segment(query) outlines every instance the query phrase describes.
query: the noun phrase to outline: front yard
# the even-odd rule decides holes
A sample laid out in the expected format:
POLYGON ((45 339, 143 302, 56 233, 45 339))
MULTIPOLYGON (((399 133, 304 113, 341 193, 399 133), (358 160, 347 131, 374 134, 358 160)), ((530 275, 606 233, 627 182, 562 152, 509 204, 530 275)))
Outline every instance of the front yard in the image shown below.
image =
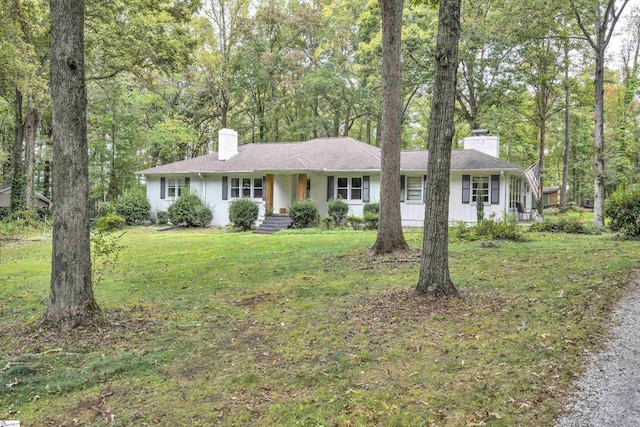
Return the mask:
MULTIPOLYGON (((495 246, 474 242, 455 242, 450 245, 451 275, 466 299, 427 302, 410 294, 418 278, 419 251, 374 260, 365 253, 375 240, 375 232, 338 231, 265 236, 204 230, 156 231, 137 227, 126 232, 119 264, 104 273, 94 292, 105 317, 101 325, 60 336, 36 328, 48 296, 51 242, 31 242, 3 248, 0 269, 0 419, 20 419, 24 426, 55 425, 375 425, 528 426, 551 425, 571 382, 584 368, 584 354, 600 344, 607 333, 603 327, 612 304, 629 285, 638 266, 640 242, 615 240, 611 235, 589 236, 535 234, 525 243, 495 242, 495 246)), ((409 229, 405 236, 414 249, 420 246, 422 233, 409 229)))

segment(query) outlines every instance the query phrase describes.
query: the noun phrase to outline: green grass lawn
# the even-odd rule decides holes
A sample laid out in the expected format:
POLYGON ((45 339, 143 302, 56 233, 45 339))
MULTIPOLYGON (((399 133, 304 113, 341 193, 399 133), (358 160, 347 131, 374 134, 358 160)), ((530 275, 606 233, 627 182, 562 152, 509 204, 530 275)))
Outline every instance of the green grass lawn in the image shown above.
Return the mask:
MULTIPOLYGON (((497 242, 494 248, 476 241, 450 243, 450 273, 466 299, 429 302, 411 295, 418 276, 419 251, 391 257, 371 258, 365 253, 375 240, 374 232, 337 231, 267 236, 209 230, 179 230, 163 232, 138 228, 129 230, 121 242, 126 246, 116 267, 105 272, 94 293, 105 315, 102 324, 60 335, 37 328, 48 297, 51 242, 33 242, 3 247, 0 273, 0 419, 19 419, 23 426, 62 425, 242 425, 385 426, 452 425, 535 426, 551 424, 572 381, 584 369, 585 353, 600 346, 606 333, 605 324, 613 302, 622 295, 638 265, 640 242, 615 240, 610 234, 599 236, 532 234, 526 243, 497 242)), ((414 249, 420 247, 421 233, 410 229, 405 236, 414 249)))

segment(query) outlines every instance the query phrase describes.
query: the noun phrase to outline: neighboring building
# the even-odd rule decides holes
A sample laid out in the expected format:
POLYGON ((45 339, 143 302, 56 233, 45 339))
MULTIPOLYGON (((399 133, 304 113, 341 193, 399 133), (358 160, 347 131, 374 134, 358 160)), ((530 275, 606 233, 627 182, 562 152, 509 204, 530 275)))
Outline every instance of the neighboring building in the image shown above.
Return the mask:
MULTIPOLYGON (((0 207, 7 207, 11 206, 11 189, 10 185, 2 184, 4 185, 0 185, 0 207)), ((52 206, 52 201, 43 195, 35 191, 35 199, 37 208, 45 208, 50 209, 52 206)))
POLYGON ((555 207, 560 205, 560 186, 551 186, 549 187, 543 187, 542 198, 544 208, 551 207, 555 207))
MULTIPOLYGON (((365 202, 379 202, 381 158, 381 149, 347 137, 319 138, 303 142, 251 144, 238 146, 237 132, 223 128, 219 134, 219 152, 135 172, 146 179, 147 195, 153 211, 166 211, 173 201, 187 188, 196 193, 211 207, 214 214, 212 225, 222 226, 228 224, 228 205, 231 200, 241 197, 251 198, 261 205, 260 222, 264 217, 265 212, 286 213, 294 201, 309 198, 316 202, 321 216, 326 216, 328 201, 333 198, 343 198, 350 206, 350 215, 361 216, 365 202)), ((499 142, 498 137, 485 135, 464 138, 465 149, 452 151, 451 166, 450 221, 476 222, 476 201, 481 197, 484 201, 485 218, 494 213, 501 219, 504 213, 517 214, 516 204, 526 209, 531 196, 521 167, 498 158, 499 142)), ((422 226, 424 218, 424 199, 426 184, 426 170, 428 151, 403 151, 401 155, 401 190, 402 222, 404 226, 422 226)))

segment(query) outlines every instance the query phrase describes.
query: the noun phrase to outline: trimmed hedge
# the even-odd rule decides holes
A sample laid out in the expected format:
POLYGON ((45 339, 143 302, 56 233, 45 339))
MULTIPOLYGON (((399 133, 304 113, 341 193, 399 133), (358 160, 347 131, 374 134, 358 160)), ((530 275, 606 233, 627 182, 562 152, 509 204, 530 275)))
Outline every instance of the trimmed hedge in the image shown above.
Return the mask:
POLYGON ((345 220, 349 210, 349 207, 347 203, 341 199, 332 199, 328 204, 328 215, 333 217, 336 225, 345 225, 345 220))
POLYGON ((623 236, 629 238, 636 238, 640 236, 640 187, 630 191, 618 191, 611 196, 605 203, 604 216, 610 220, 609 227, 611 230, 619 233, 623 236))
POLYGON ((210 208, 206 206, 198 196, 189 192, 184 192, 168 209, 168 215, 172 224, 177 225, 181 225, 183 224, 189 226, 204 227, 208 226, 214 216, 210 208))
POLYGON ((250 230, 258 218, 259 214, 259 207, 256 203, 249 199, 243 198, 233 200, 228 207, 230 221, 234 228, 237 228, 241 230, 250 230))
POLYGON ((318 213, 317 208, 313 200, 308 199, 303 201, 297 201, 290 206, 289 215, 293 223, 293 228, 307 228, 315 225, 318 213))
POLYGON ((151 207, 144 192, 140 190, 131 190, 125 192, 116 199, 114 213, 125 218, 127 225, 133 225, 141 223, 145 219, 149 217, 151 207))

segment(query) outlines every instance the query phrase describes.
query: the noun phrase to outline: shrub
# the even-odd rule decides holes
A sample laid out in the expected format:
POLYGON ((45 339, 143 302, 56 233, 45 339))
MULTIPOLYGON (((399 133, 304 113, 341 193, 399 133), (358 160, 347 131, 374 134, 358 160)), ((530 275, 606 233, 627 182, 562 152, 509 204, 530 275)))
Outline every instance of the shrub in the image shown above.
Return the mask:
POLYGON ((363 227, 364 219, 360 217, 356 216, 348 216, 345 218, 348 225, 349 225, 355 230, 359 230, 363 227))
POLYGON ((249 230, 258 218, 259 214, 259 207, 256 203, 249 199, 244 198, 240 198, 232 201, 229 205, 229 218, 233 226, 241 230, 249 230))
POLYGON ((378 228, 379 218, 379 214, 374 213, 370 212, 365 212, 363 221, 364 219, 365 228, 369 230, 379 229, 378 228))
POLYGON ((98 206, 97 213, 98 217, 102 217, 108 214, 114 214, 115 212, 115 207, 114 203, 110 202, 100 202, 98 206))
POLYGON ((109 213, 99 218, 96 222, 96 228, 103 230, 113 230, 122 228, 125 225, 126 221, 124 217, 111 213, 109 213))
POLYGON ((167 212, 165 211, 159 211, 156 213, 157 223, 160 224, 167 224, 169 220, 169 217, 167 212))
POLYGON ((10 207, 0 207, 0 220, 10 217, 11 211, 10 207))
POLYGON ((305 228, 313 226, 316 222, 317 214, 317 208, 313 200, 308 199, 303 201, 297 201, 291 205, 289 215, 293 223, 293 228, 305 228))
POLYGON ((184 192, 168 209, 168 216, 172 224, 177 225, 184 224, 188 226, 195 226, 206 227, 211 221, 213 216, 211 209, 205 205, 197 195, 189 192, 184 192))
POLYGON ((554 232, 578 234, 583 234, 588 232, 578 216, 572 215, 570 216, 562 217, 554 219, 546 218, 542 222, 533 223, 530 227, 530 231, 543 232, 554 232))
POLYGON ((143 221, 144 219, 149 217, 151 207, 143 191, 139 190, 131 190, 125 192, 116 199, 114 213, 123 217, 124 217, 127 225, 134 225, 143 221))
POLYGON ((630 191, 618 191, 611 196, 605 203, 604 216, 610 220, 609 226, 610 230, 620 233, 623 237, 632 238, 640 236, 640 188, 630 191))
POLYGON ((363 214, 365 214, 369 212, 371 213, 378 214, 380 213, 380 204, 376 202, 377 203, 365 203, 363 209, 363 214))
POLYGON ((519 226, 516 219, 512 216, 506 215, 499 221, 495 221, 495 213, 492 213, 489 220, 482 220, 475 226, 474 231, 477 236, 491 239, 492 240, 507 240, 519 242, 525 240, 523 227, 519 226))
POLYGON ((323 228, 327 229, 328 230, 332 229, 334 226, 335 225, 334 218, 330 216, 328 216, 323 218, 322 217, 321 223, 323 228))
POLYGON ((345 219, 349 211, 349 207, 347 203, 341 199, 332 199, 328 204, 328 215, 333 217, 336 225, 342 225, 345 223, 345 219))

